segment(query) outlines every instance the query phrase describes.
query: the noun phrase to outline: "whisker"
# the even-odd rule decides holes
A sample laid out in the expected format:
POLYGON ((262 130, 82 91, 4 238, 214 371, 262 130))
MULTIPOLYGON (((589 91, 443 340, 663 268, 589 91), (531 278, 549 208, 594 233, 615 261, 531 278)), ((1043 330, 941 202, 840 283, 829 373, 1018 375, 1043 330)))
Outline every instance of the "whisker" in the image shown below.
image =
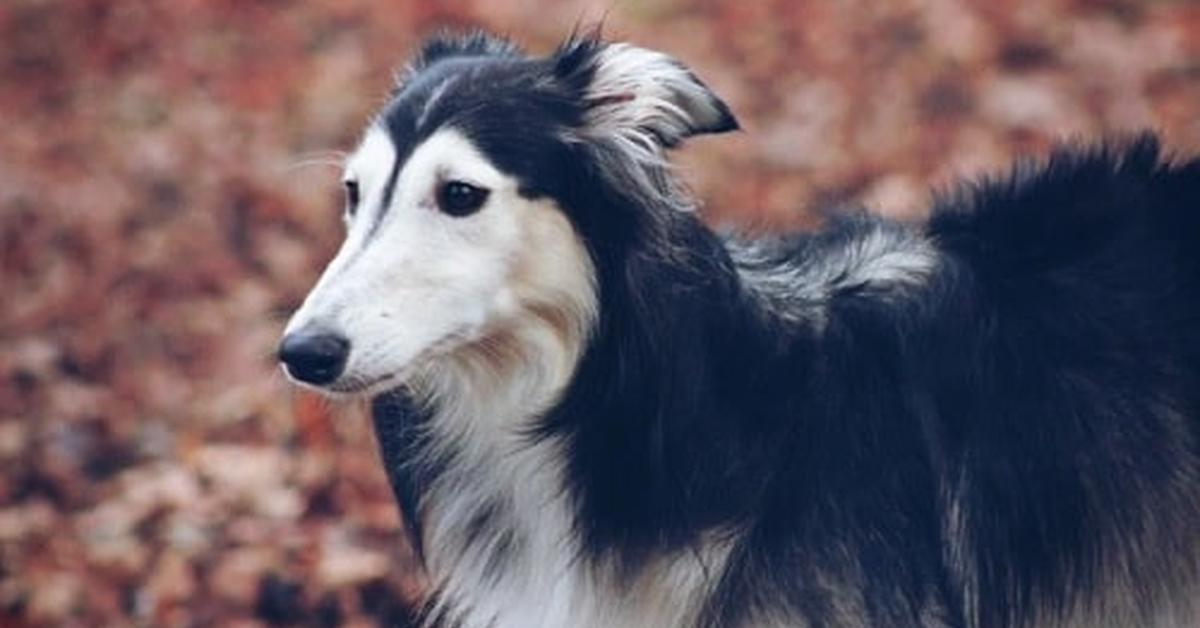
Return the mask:
POLYGON ((296 170, 316 166, 325 166, 340 169, 344 167, 346 159, 350 153, 338 150, 328 150, 326 151, 317 151, 304 154, 299 156, 288 164, 283 170, 284 173, 290 173, 296 170))
POLYGON ((318 166, 323 166, 340 170, 343 166, 342 161, 318 158, 314 158, 299 161, 288 164, 281 172, 289 174, 297 170, 318 166))

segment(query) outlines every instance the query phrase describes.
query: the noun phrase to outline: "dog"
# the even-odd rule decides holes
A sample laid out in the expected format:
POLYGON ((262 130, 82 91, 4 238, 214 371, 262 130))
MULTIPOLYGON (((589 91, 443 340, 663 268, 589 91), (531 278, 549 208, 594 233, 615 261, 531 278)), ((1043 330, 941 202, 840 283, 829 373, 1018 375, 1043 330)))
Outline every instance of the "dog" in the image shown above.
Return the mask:
POLYGON ((731 110, 687 67, 667 54, 590 35, 574 36, 546 57, 529 55, 502 38, 476 33, 434 37, 416 55, 345 165, 345 242, 287 326, 278 354, 290 379, 334 397, 369 398, 387 471, 435 590, 424 616, 430 625, 474 627, 1087 626, 1192 626, 1200 590, 1200 160, 1169 161, 1149 134, 1117 144, 1059 149, 1043 161, 941 195, 923 224, 900 223, 858 212, 838 212, 820 232, 753 237, 716 234, 699 220, 666 155, 690 136, 738 129, 731 110))

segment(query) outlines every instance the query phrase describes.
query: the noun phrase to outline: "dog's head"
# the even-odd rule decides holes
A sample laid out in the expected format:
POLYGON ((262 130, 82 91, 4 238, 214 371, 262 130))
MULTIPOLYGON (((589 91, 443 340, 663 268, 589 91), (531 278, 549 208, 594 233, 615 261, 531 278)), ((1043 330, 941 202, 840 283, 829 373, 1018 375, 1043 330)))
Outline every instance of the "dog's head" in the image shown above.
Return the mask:
POLYGON ((495 356, 515 350, 512 342, 557 342, 566 362, 576 357, 594 322, 598 299, 595 272, 597 239, 610 237, 594 231, 619 229, 623 219, 592 208, 608 205, 657 205, 675 209, 687 203, 666 170, 664 152, 690 135, 733 130, 737 124, 724 104, 684 66, 667 55, 627 45, 576 37, 548 57, 529 57, 504 40, 479 34, 432 39, 403 75, 388 102, 367 128, 344 170, 346 240, 287 327, 279 352, 290 378, 329 393, 372 394, 406 382, 422 370, 466 351, 495 356))

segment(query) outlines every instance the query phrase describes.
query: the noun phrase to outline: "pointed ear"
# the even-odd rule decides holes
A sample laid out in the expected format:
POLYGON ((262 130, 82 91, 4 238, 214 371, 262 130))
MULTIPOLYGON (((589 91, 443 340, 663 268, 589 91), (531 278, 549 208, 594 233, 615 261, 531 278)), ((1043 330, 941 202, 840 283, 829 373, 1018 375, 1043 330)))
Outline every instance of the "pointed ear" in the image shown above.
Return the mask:
POLYGON ((622 43, 603 43, 593 38, 570 42, 558 52, 556 70, 560 77, 574 83, 585 103, 587 123, 591 132, 601 136, 639 134, 648 136, 664 148, 674 147, 684 139, 696 134, 725 132, 739 129, 738 123, 725 103, 679 61, 663 53, 622 43))

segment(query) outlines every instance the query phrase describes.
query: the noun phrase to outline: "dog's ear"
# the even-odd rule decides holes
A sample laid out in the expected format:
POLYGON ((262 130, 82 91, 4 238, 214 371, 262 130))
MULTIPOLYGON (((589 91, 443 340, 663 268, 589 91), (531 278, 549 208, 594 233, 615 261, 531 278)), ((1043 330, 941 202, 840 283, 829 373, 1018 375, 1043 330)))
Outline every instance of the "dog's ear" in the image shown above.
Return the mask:
POLYGON ((638 135, 668 149, 691 135, 732 131, 740 126, 725 103, 679 61, 663 53, 622 43, 604 43, 594 36, 570 40, 554 56, 556 75, 577 91, 585 106, 585 121, 591 134, 598 137, 638 135))

